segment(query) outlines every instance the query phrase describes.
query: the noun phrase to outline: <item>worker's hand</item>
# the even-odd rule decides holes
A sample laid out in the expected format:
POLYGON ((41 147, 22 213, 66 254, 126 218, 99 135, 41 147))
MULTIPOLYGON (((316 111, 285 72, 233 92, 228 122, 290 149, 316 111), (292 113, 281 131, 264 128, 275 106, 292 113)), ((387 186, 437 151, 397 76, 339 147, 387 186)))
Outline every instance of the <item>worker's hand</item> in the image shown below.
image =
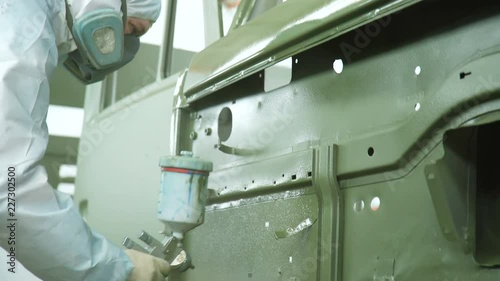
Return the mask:
POLYGON ((125 250, 125 252, 130 258, 134 264, 134 268, 128 277, 127 281, 164 281, 170 270, 170 266, 168 262, 164 260, 138 251, 132 250, 125 250))

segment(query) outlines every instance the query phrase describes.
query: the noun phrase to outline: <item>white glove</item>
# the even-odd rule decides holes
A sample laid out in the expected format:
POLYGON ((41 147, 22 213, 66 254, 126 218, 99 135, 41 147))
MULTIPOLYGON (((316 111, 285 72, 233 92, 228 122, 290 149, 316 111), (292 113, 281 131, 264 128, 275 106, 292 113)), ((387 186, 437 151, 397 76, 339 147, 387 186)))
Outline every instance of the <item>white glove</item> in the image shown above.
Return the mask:
POLYGON ((125 252, 130 258, 134 264, 134 268, 127 279, 127 281, 164 281, 170 270, 170 266, 168 262, 164 260, 141 252, 133 250, 125 250, 125 252))

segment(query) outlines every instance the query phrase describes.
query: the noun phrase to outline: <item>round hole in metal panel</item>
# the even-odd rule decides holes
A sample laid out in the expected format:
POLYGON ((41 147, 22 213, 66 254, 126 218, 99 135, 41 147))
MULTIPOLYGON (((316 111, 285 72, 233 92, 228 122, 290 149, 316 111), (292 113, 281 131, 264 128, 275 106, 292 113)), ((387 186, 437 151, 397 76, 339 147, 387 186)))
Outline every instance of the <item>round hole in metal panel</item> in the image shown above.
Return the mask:
POLYGON ((232 119, 232 112, 228 107, 224 107, 221 111, 218 118, 218 135, 220 140, 223 141, 227 141, 231 135, 233 122, 232 119))
POLYGON ((374 197, 371 202, 370 206, 373 211, 377 211, 380 207, 380 198, 378 197, 374 197))
POLYGON ((344 65, 342 59, 336 59, 333 63, 333 68, 335 72, 335 73, 340 74, 343 72, 344 65))
POLYGON ((373 147, 369 147, 367 152, 370 157, 374 155, 374 148, 373 147))
POLYGON ((415 73, 417 76, 420 75, 421 71, 422 70, 420 66, 417 66, 414 71, 415 71, 415 73))
POLYGON ((358 200, 354 202, 353 209, 356 212, 361 212, 364 208, 364 201, 362 200, 358 200))

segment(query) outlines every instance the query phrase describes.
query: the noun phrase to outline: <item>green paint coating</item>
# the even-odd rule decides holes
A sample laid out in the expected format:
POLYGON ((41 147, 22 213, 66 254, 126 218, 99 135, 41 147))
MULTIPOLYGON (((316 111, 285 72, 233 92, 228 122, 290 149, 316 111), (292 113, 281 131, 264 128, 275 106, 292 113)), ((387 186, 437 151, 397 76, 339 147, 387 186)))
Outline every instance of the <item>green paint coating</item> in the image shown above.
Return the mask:
MULTIPOLYGON (((476 233, 497 232, 496 222, 479 217, 475 209, 476 189, 472 171, 476 160, 467 154, 476 151, 470 129, 463 131, 455 130, 463 124, 474 126, 499 120, 500 101, 497 94, 500 90, 500 17, 490 8, 480 8, 486 4, 499 5, 491 1, 465 5, 449 1, 414 4, 418 1, 315 1, 307 2, 290 0, 247 22, 243 20, 228 35, 194 56, 190 68, 180 81, 182 104, 176 107, 178 116, 199 116, 178 122, 174 130, 178 140, 187 140, 191 132, 198 132, 199 139, 174 143, 177 150, 191 150, 202 158, 214 162, 214 170, 209 179, 210 196, 205 224, 187 234, 186 246, 197 268, 183 275, 173 276, 173 280, 399 280, 496 280, 500 271, 479 266, 499 264, 500 256, 493 239, 477 242, 476 233), (292 57, 292 79, 290 84, 268 92, 264 91, 264 69, 286 57, 292 57), (282 232, 307 218, 317 218, 317 224, 290 237, 282 232), (218 119, 222 109, 231 111, 231 128, 224 127, 224 140, 218 138, 218 119), (215 134, 203 135, 204 128, 213 128, 215 134), (276 231, 285 239, 273 239, 276 231), (397 14, 388 14, 402 8, 397 14)), ((500 200, 490 199, 484 203, 494 207, 500 200)), ((481 185, 476 192, 484 197, 481 185)))

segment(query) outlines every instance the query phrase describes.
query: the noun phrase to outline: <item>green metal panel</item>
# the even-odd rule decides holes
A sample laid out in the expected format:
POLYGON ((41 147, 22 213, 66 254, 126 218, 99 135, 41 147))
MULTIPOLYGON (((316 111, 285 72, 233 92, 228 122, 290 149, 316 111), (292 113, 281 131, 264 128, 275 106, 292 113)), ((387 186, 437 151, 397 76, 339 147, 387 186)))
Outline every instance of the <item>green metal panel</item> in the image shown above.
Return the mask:
POLYGON ((494 135, 496 127, 477 127, 499 120, 500 60, 499 5, 493 1, 458 3, 450 1, 428 1, 409 6, 417 1, 335 1, 303 2, 290 0, 243 25, 195 56, 189 69, 179 79, 174 99, 173 132, 173 153, 191 149, 198 157, 215 162, 214 170, 209 179, 210 197, 205 224, 187 234, 186 247, 197 267, 192 271, 172 276, 172 280, 369 280, 497 280, 499 271, 482 266, 498 265, 500 254, 496 242, 500 236, 498 220, 486 218, 485 211, 497 218, 500 213, 495 207, 500 200, 493 186, 484 187, 494 179, 495 170, 477 169, 492 162, 479 147, 493 144, 484 141, 494 135), (291 83, 269 92, 264 92, 264 68, 290 55, 293 61, 291 83), (316 222, 310 227, 285 239, 272 239, 265 222, 279 226, 272 230, 292 229, 306 218, 316 222), (333 70, 333 62, 343 60, 343 71, 333 70), (305 268, 309 274, 294 273, 294 267, 305 268), (286 253, 293 253, 292 265, 286 264, 286 253), (474 135, 475 127, 484 133, 474 135), (455 130, 467 126, 473 129, 455 130), (407 7, 395 14, 388 14, 407 7))
POLYGON ((296 277, 300 280, 316 280, 315 267, 316 259, 308 259, 315 256, 318 228, 317 224, 300 233, 284 239, 276 240, 275 231, 283 230, 295 226, 308 217, 315 217, 317 212, 317 201, 314 194, 310 194, 287 200, 263 203, 246 203, 240 202, 238 206, 218 211, 209 211, 206 215, 205 224, 196 229, 185 243, 186 249, 193 254, 193 263, 196 269, 171 276, 172 280, 293 280, 292 277, 296 277), (214 225, 223 226, 214 229, 214 225), (195 249, 205 249, 200 252, 195 249))

